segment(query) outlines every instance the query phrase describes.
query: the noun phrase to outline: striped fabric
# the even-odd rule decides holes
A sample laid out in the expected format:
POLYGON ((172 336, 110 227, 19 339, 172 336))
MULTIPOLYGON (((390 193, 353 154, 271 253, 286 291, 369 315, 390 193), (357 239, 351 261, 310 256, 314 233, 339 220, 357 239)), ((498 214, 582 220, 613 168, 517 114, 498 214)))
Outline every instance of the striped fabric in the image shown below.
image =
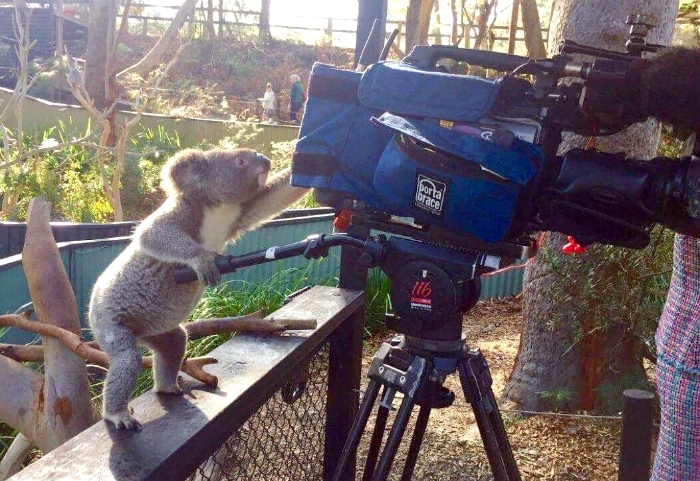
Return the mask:
POLYGON ((657 374, 658 391, 661 404, 661 427, 652 477, 652 481, 700 481, 700 240, 677 234, 675 241, 673 273, 667 300, 656 335, 656 341, 658 353, 657 374))

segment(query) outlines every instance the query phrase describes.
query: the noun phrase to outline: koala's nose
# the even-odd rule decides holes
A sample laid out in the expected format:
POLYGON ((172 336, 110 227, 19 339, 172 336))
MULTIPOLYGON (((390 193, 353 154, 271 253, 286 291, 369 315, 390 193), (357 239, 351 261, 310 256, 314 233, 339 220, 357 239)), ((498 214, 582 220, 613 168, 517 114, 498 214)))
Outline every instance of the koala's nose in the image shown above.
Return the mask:
POLYGON ((265 171, 269 171, 271 167, 271 163, 269 159, 265 156, 261 154, 257 153, 256 155, 256 159, 261 166, 264 167, 265 171))

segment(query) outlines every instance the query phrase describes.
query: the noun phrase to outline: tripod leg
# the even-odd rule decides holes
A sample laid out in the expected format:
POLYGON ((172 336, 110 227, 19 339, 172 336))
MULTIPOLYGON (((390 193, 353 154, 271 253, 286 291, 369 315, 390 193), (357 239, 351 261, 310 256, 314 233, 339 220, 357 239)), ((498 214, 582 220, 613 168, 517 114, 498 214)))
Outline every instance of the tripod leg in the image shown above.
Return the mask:
MULTIPOLYGON (((386 403, 385 404, 386 398, 380 403, 370 444, 363 473, 362 481, 370 481, 374 473, 386 426, 391 400, 386 403)), ((383 393, 383 399, 387 394, 388 390, 385 386, 383 393)))
POLYGON ((490 374, 483 355, 479 352, 478 354, 468 353, 466 358, 458 363, 459 376, 466 400, 471 404, 494 477, 496 481, 520 481, 520 476, 492 390, 490 374))
POLYGON ((503 422, 498 405, 492 390, 489 385, 487 392, 489 403, 493 407, 489 415, 496 439, 499 445, 500 451, 504 461, 509 480, 515 481, 519 481, 521 478, 503 422))
POLYGON ((401 481, 410 481, 416 464, 419 451, 424 436, 431 410, 431 407, 427 406, 422 406, 419 412, 411 442, 407 456, 406 462, 402 476, 401 481))
POLYGON ((388 438, 383 452, 379 460, 378 466, 373 479, 375 481, 384 481, 387 477, 409 420, 415 402, 414 398, 406 394, 398 411, 388 438))
POLYGON ((348 464, 356 450, 379 391, 380 386, 378 382, 370 380, 368 387, 361 404, 360 409, 354 421, 332 478, 333 481, 340 481, 348 464))

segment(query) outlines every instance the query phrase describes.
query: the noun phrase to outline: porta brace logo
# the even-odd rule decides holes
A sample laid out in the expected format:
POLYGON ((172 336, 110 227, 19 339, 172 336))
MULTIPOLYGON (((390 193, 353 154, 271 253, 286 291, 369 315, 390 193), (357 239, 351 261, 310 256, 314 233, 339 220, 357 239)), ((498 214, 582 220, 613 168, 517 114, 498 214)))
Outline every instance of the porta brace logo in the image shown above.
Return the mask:
POLYGON ((415 206, 438 216, 442 216, 447 190, 447 184, 427 176, 423 174, 419 174, 417 179, 414 202, 415 206))

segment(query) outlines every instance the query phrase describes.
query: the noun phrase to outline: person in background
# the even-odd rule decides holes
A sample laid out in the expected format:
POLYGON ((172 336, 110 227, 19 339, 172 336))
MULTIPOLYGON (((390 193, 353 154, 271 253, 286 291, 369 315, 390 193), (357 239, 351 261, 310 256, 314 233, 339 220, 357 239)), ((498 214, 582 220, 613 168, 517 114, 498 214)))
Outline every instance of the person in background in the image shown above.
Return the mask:
POLYGON ((263 97, 263 120, 268 122, 272 120, 274 116, 275 100, 275 95, 271 83, 267 83, 266 89, 265 93, 263 97))
POLYGON ((290 121, 294 123, 298 123, 297 114, 305 102, 306 98, 302 84, 298 75, 294 74, 289 77, 292 84, 290 95, 290 121))

